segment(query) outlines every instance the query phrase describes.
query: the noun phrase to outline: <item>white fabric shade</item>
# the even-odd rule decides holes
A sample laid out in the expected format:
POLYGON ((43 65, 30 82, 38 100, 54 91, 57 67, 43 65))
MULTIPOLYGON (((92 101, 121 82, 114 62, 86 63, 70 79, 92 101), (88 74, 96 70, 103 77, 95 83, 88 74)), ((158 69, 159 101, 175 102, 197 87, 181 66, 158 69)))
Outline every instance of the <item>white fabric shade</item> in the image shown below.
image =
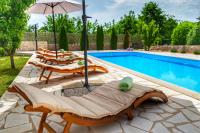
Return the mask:
POLYGON ((44 14, 49 15, 47 14, 52 14, 52 9, 54 12, 54 14, 62 14, 70 12, 78 11, 82 9, 82 4, 77 2, 73 0, 39 0, 33 5, 32 6, 32 7, 28 9, 28 13, 37 14, 44 14))

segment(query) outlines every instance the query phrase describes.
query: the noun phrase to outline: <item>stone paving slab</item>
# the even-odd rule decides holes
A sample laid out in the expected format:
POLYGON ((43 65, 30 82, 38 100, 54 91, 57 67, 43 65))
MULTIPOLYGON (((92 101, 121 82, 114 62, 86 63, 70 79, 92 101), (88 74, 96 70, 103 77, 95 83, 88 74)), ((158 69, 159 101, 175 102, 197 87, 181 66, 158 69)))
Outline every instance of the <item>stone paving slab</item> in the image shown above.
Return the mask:
MULTIPOLYGON (((102 126, 90 127, 86 127, 75 125, 72 126, 71 131, 73 133, 149 133, 200 133, 200 101, 193 98, 159 85, 146 80, 114 67, 98 61, 94 61, 94 62, 106 67, 110 72, 107 74, 90 74, 89 79, 90 83, 94 85, 93 90, 96 86, 115 80, 119 80, 126 76, 132 77, 136 83, 156 88, 162 90, 169 97, 169 101, 167 104, 163 104, 155 100, 150 100, 141 105, 140 107, 134 110, 134 118, 132 121, 128 121, 125 116, 119 119, 119 120, 107 125, 102 126)), ((25 132, 36 133, 39 125, 39 121, 42 113, 32 112, 25 112, 23 108, 27 103, 22 98, 17 95, 12 93, 6 92, 1 99, 3 105, 0 109, 0 133, 21 133, 25 132)), ((89 93, 85 88, 80 88, 85 77, 74 76, 55 73, 53 74, 53 78, 47 86, 44 82, 37 81, 41 71, 41 70, 31 66, 27 64, 23 69, 15 80, 15 82, 24 82, 32 85, 55 95, 69 96, 76 95, 81 95, 89 93), (64 95, 62 89, 65 89, 64 95)), ((62 132, 63 129, 66 122, 65 122, 59 117, 55 115, 49 115, 47 121, 58 133, 62 132)), ((30 60, 35 58, 34 54, 30 60)), ((45 133, 48 131, 44 130, 45 133)))

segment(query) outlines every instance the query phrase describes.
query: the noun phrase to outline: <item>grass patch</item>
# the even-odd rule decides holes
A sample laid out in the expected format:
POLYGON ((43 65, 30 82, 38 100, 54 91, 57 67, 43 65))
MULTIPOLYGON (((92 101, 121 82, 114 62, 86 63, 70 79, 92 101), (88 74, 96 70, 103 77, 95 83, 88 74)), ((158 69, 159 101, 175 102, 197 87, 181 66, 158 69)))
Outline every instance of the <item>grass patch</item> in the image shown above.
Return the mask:
POLYGON ((16 69, 11 69, 10 66, 10 59, 7 55, 6 57, 0 57, 0 96, 4 95, 3 94, 7 89, 12 82, 19 73, 30 57, 24 56, 17 56, 15 57, 15 61, 16 69))

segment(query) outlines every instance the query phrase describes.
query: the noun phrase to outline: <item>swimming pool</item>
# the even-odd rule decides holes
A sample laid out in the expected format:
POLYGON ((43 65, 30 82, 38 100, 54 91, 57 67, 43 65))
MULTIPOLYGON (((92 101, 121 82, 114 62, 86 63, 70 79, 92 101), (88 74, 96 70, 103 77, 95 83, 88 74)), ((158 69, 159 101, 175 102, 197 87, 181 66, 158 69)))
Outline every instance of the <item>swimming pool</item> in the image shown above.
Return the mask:
POLYGON ((117 65, 133 70, 137 72, 142 73, 167 82, 174 84, 178 86, 183 87, 196 92, 200 92, 200 61, 198 60, 193 60, 181 58, 166 56, 152 54, 148 54, 139 52, 98 52, 94 53, 89 53, 89 55, 93 56, 100 59, 104 60, 117 65))

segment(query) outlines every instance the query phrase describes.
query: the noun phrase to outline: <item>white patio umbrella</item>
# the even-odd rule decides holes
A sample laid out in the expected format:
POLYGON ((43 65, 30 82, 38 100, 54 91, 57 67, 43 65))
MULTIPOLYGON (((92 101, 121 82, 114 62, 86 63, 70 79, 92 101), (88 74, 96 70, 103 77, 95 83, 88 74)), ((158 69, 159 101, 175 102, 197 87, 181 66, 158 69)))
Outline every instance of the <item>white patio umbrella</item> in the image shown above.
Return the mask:
POLYGON ((54 36, 56 55, 56 59, 57 57, 57 48, 56 41, 55 24, 55 14, 61 14, 71 12, 78 11, 82 9, 83 13, 82 17, 83 23, 83 36, 84 34, 83 38, 84 52, 85 70, 85 85, 84 85, 89 91, 88 74, 88 70, 87 53, 87 38, 86 40, 87 34, 87 18, 91 18, 86 15, 86 7, 85 0, 82 0, 82 4, 79 3, 73 0, 38 0, 31 8, 30 7, 28 11, 29 13, 38 14, 42 14, 47 15, 52 14, 53 16, 53 26, 54 36))
POLYGON ((56 39, 55 22, 55 14, 61 14, 77 11, 82 10, 82 4, 77 2, 73 0, 39 0, 28 9, 28 13, 35 14, 41 14, 48 15, 52 14, 53 18, 53 25, 54 39, 56 55, 56 59, 57 57, 57 44, 56 39))

